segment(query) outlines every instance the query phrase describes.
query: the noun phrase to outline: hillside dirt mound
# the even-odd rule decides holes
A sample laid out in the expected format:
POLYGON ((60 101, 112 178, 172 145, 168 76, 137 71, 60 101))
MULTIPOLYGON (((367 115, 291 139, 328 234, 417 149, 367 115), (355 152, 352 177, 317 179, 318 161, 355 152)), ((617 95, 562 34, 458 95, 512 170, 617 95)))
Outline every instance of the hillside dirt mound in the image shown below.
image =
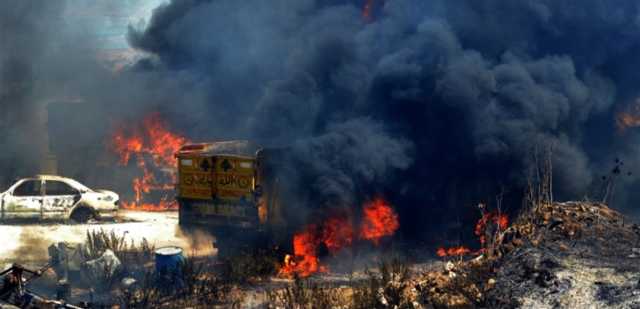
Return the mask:
POLYGON ((483 249, 483 254, 471 260, 458 258, 448 261, 444 270, 425 273, 415 287, 422 292, 422 304, 437 308, 640 308, 640 227, 630 222, 621 214, 603 204, 585 202, 544 203, 525 211, 510 227, 495 234, 493 242, 483 249))

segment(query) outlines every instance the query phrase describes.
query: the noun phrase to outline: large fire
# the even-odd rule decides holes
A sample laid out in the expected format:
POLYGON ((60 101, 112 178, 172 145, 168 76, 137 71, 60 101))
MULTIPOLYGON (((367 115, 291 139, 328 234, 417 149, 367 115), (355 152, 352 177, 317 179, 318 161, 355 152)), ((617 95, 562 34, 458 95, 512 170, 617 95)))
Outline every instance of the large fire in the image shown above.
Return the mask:
POLYGON ((378 198, 364 205, 364 220, 361 227, 360 236, 363 239, 369 240, 377 244, 382 237, 392 235, 399 227, 398 217, 391 207, 382 199, 378 198))
POLYGON ((291 275, 296 274, 303 278, 317 272, 325 272, 327 271, 326 267, 320 265, 317 255, 318 248, 323 241, 322 237, 318 233, 318 226, 314 225, 309 225, 301 232, 294 235, 293 242, 294 255, 285 255, 284 265, 280 270, 280 275, 291 275))
POLYGON ((470 254, 474 254, 477 255, 485 252, 484 247, 486 243, 486 236, 488 231, 492 232, 491 228, 495 228, 499 231, 505 230, 508 226, 508 219, 507 215, 499 212, 483 212, 483 214, 474 227, 474 233, 478 238, 481 245, 481 249, 474 251, 464 246, 460 246, 447 248, 441 247, 436 250, 436 254, 441 257, 454 256, 462 256, 470 254))
POLYGON ((119 165, 127 166, 134 155, 136 164, 142 175, 132 180, 132 188, 135 195, 133 201, 123 201, 121 207, 125 209, 150 210, 161 210, 176 209, 177 205, 169 196, 169 192, 173 190, 176 181, 175 160, 174 155, 182 145, 188 142, 186 138, 170 132, 158 113, 153 113, 144 118, 142 122, 138 124, 118 126, 112 136, 110 144, 112 149, 119 157, 119 165), (160 201, 149 202, 145 197, 154 192, 162 194, 160 201))
POLYGON ((359 231, 355 233, 352 217, 349 213, 341 213, 330 217, 320 224, 311 224, 305 227, 302 231, 295 234, 293 240, 293 255, 285 256, 284 263, 280 271, 280 276, 295 276, 306 277, 318 272, 328 272, 328 267, 320 264, 318 256, 319 249, 323 245, 330 254, 334 255, 344 248, 351 246, 356 236, 361 240, 371 241, 374 245, 379 245, 381 238, 393 235, 399 227, 398 216, 390 205, 384 199, 378 198, 363 205, 363 213, 364 217, 359 227, 359 231))
POLYGON ((330 253, 334 254, 343 248, 352 245, 354 234, 352 223, 348 216, 343 215, 330 218, 323 223, 322 237, 322 241, 330 253))

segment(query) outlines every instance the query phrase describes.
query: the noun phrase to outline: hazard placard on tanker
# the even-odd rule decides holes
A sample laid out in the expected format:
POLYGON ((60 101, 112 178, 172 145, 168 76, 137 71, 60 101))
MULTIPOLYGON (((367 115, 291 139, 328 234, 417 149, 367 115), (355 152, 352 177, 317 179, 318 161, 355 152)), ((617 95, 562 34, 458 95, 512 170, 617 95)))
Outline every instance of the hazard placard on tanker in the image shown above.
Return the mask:
POLYGON ((184 199, 207 200, 213 201, 218 200, 232 204, 236 202, 251 201, 253 197, 255 186, 255 149, 247 141, 229 141, 224 142, 192 144, 184 145, 176 155, 178 162, 178 177, 177 182, 178 198, 184 199))
POLYGON ((215 174, 216 186, 216 197, 223 200, 251 200, 255 184, 254 183, 255 170, 254 165, 255 159, 251 157, 231 156, 223 156, 216 156, 216 167, 215 174))
POLYGON ((213 186, 213 182, 214 178, 213 173, 214 171, 213 158, 193 155, 191 156, 181 156, 179 159, 179 169, 178 194, 183 197, 197 199, 211 199, 214 194, 215 186, 213 186))

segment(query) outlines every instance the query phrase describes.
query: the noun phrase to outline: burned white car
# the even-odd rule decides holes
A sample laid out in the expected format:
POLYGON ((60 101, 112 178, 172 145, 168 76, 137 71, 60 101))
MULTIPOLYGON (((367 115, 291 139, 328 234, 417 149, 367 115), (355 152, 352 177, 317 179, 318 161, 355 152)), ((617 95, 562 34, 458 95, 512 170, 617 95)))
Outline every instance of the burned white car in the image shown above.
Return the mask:
POLYGON ((38 175, 38 176, 19 180, 6 191, 0 194, 0 219, 34 218, 47 219, 64 219, 69 218, 76 222, 83 223, 93 219, 101 219, 114 216, 118 209, 119 197, 116 193, 104 190, 93 190, 70 178, 50 175, 38 175))

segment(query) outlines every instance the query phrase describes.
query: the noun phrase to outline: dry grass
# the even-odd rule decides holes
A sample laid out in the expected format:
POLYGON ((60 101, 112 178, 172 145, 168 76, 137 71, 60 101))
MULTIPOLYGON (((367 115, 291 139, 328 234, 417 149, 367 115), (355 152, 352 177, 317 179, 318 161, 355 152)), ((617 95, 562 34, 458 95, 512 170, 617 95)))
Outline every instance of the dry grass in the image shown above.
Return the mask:
POLYGON ((96 259, 102 256, 106 250, 110 250, 120 258, 122 254, 128 247, 126 240, 126 234, 119 235, 114 232, 116 231, 107 232, 102 229, 97 230, 86 231, 86 238, 84 244, 83 256, 85 260, 91 260, 96 259))
MULTIPOLYGON (((96 274, 86 273, 93 289, 102 293, 110 293, 117 296, 116 302, 123 308, 177 308, 190 307, 194 308, 207 307, 212 304, 222 304, 226 307, 237 305, 231 294, 232 286, 227 279, 218 275, 218 268, 211 260, 192 257, 185 259, 174 272, 166 273, 157 273, 152 265, 155 247, 145 239, 138 245, 132 241, 127 241, 126 234, 118 234, 100 229, 87 232, 87 237, 83 247, 83 259, 90 260, 101 257, 106 250, 112 250, 122 263, 122 267, 118 271, 113 272, 110 265, 105 265, 104 271, 96 274), (136 280, 136 284, 130 287, 123 287, 120 283, 126 276, 136 280)), ((235 265, 235 269, 244 269, 239 267, 235 265)))
POLYGON ((267 308, 299 309, 324 308, 344 308, 365 309, 388 308, 414 308, 414 300, 408 292, 411 288, 411 274, 408 264, 403 259, 393 258, 381 262, 375 270, 366 270, 367 278, 363 280, 356 280, 352 278, 347 286, 333 286, 328 283, 321 283, 314 279, 294 277, 293 281, 286 288, 267 290, 267 308))
POLYGON ((356 282, 352 283, 353 293, 352 304, 351 308, 361 309, 370 308, 413 308, 412 301, 407 293, 410 283, 411 272, 408 263, 404 260, 397 257, 384 260, 378 265, 378 272, 366 271, 368 278, 363 282, 356 282))
POLYGON ((331 288, 312 281, 307 279, 301 279, 295 275, 293 282, 284 289, 272 290, 267 291, 267 308, 299 309, 317 309, 339 308, 340 300, 337 293, 331 288))
POLYGON ((83 251, 83 258, 86 260, 90 260, 98 258, 107 250, 111 250, 119 259, 124 260, 132 258, 142 258, 148 260, 154 256, 155 246, 149 243, 145 237, 138 245, 132 240, 128 243, 126 232, 122 234, 118 234, 114 231, 107 232, 102 229, 87 231, 83 251))
POLYGON ((269 278, 277 273, 281 259, 277 252, 270 250, 261 250, 243 251, 232 257, 224 258, 221 277, 230 283, 240 284, 255 283, 269 278))
POLYGON ((149 243, 145 237, 138 245, 132 240, 128 242, 126 233, 121 234, 117 234, 113 231, 107 232, 102 229, 96 230, 87 231, 85 241, 83 245, 82 255, 85 260, 92 260, 98 258, 103 255, 106 250, 111 250, 125 266, 130 265, 141 265, 152 261, 154 257, 155 245, 149 243))
POLYGON ((149 269, 134 287, 122 290, 119 300, 120 305, 126 308, 182 308, 186 307, 195 308, 207 308, 217 304, 227 307, 238 307, 239 299, 235 298, 232 292, 233 286, 225 282, 215 273, 213 264, 209 261, 198 261, 193 258, 187 258, 175 272, 159 274, 149 269))

